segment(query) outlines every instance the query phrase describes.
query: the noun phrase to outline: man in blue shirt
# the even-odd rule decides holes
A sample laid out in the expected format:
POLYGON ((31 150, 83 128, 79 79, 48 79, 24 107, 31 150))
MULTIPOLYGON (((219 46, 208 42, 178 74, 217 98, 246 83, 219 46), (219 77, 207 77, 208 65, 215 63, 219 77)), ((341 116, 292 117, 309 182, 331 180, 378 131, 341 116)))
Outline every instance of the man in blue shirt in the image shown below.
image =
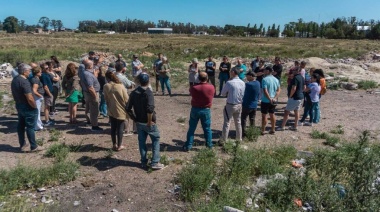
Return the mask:
POLYGON ((276 99, 278 98, 280 91, 280 85, 279 80, 272 75, 273 71, 272 67, 267 67, 265 68, 264 73, 265 76, 262 81, 262 91, 263 93, 261 103, 262 123, 261 130, 261 134, 264 135, 266 124, 267 126, 267 118, 266 116, 269 112, 271 123, 271 129, 270 134, 274 134, 275 132, 275 125, 276 121, 274 113, 277 102, 276 99))
POLYGON ((249 71, 246 75, 246 77, 248 81, 245 85, 245 89, 242 106, 241 122, 243 138, 247 135, 245 134, 246 122, 247 116, 249 116, 250 126, 255 126, 255 119, 260 90, 260 84, 259 82, 255 80, 255 73, 251 71, 249 71))
POLYGON ((235 67, 239 72, 238 77, 242 80, 244 81, 245 79, 245 75, 247 71, 247 68, 245 64, 243 64, 242 60, 240 57, 237 61, 237 65, 235 67))

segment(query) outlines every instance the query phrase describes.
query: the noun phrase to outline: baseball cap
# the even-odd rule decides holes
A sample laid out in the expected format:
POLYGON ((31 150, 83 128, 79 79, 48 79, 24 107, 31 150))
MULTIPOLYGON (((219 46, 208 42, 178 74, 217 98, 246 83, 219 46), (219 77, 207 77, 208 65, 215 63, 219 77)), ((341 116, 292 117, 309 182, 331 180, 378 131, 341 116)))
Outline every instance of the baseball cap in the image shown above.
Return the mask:
POLYGON ((268 70, 270 72, 274 71, 273 70, 273 68, 269 66, 268 66, 264 68, 266 69, 264 70, 268 70))
POLYGON ((95 53, 94 51, 91 51, 87 54, 92 55, 96 54, 95 53))
POLYGON ((115 68, 115 64, 116 63, 112 62, 111 63, 110 62, 108 66, 112 68, 115 68))
POLYGON ((149 82, 149 75, 144 73, 141 73, 138 77, 138 79, 140 83, 141 84, 145 84, 149 82))
POLYGON ((134 54, 133 57, 134 58, 138 58, 140 56, 138 54, 134 54))

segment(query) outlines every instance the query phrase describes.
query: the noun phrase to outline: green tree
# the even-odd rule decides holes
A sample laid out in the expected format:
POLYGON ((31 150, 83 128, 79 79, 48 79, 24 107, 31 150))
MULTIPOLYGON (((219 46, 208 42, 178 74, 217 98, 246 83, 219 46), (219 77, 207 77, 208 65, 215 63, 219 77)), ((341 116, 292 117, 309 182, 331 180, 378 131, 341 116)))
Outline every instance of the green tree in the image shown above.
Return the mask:
POLYGON ((59 31, 63 28, 63 24, 61 20, 57 20, 56 23, 58 31, 59 31))
POLYGON ((54 19, 53 18, 50 22, 50 25, 56 32, 57 28, 57 21, 54 19))
POLYGON ((39 23, 41 24, 43 29, 46 30, 48 30, 48 28, 50 24, 50 19, 46 17, 42 17, 40 18, 38 23, 39 23))
POLYGON ((325 34, 324 32, 325 37, 329 39, 333 39, 337 38, 337 33, 336 29, 332 28, 328 28, 325 30, 325 34))
POLYGON ((6 18, 3 23, 3 29, 9 33, 17 33, 21 31, 18 21, 18 19, 17 18, 13 16, 10 16, 6 18))

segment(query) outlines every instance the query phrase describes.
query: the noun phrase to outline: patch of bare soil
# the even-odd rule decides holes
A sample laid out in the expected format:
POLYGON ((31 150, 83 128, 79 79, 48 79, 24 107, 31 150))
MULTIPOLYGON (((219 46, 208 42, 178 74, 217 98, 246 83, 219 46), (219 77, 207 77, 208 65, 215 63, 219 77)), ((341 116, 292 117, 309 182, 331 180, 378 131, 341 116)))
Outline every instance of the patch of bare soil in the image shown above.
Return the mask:
MULTIPOLYGON (((60 211, 110 211, 114 209, 121 211, 184 211, 186 204, 179 200, 169 191, 174 189, 174 178, 186 162, 190 161, 197 149, 205 148, 202 129, 198 125, 195 141, 198 145, 189 153, 180 152, 181 146, 185 143, 190 109, 190 97, 185 87, 173 91, 174 96, 156 96, 157 124, 161 133, 161 155, 166 157, 170 160, 177 159, 183 161, 183 165, 171 163, 163 170, 151 172, 141 168, 136 134, 124 138, 124 144, 127 148, 123 151, 117 152, 111 157, 107 158, 107 152, 111 148, 110 127, 107 119, 100 119, 100 126, 106 130, 101 133, 94 133, 85 125, 84 108, 79 108, 78 119, 83 122, 74 126, 68 124, 68 113, 63 98, 59 99, 58 104, 59 114, 55 115, 56 123, 55 128, 63 133, 59 141, 68 144, 81 144, 82 148, 78 152, 70 153, 69 159, 76 161, 80 164, 80 176, 74 181, 65 185, 48 188, 46 192, 29 191, 36 196, 28 197, 32 203, 41 204, 41 196, 45 195, 52 198, 60 211), (179 117, 187 117, 184 123, 177 122, 179 117)), ((344 126, 345 134, 341 137, 349 142, 353 140, 364 130, 370 130, 374 139, 380 141, 380 115, 379 110, 380 94, 368 94, 364 91, 329 91, 321 99, 322 118, 320 123, 310 127, 299 127, 298 132, 290 131, 278 132, 274 135, 267 134, 259 137, 258 143, 244 143, 250 147, 275 146, 286 144, 292 145, 301 150, 309 150, 323 146, 322 140, 310 139, 310 132, 314 129, 327 132, 339 125, 344 126)), ((23 164, 33 166, 45 166, 52 163, 51 159, 43 157, 44 152, 23 154, 19 152, 16 129, 17 125, 17 115, 2 114, 0 118, 0 167, 7 169, 23 164)), ((213 141, 217 141, 220 137, 223 121, 223 108, 226 102, 226 98, 215 98, 212 107, 212 119, 213 141)), ((283 90, 276 115, 279 124, 282 119, 283 111, 287 100, 285 90, 283 90)), ((49 140, 49 131, 43 131, 36 134, 37 139, 49 140)), ((257 112, 256 125, 261 125, 261 113, 257 112)), ((231 123, 230 137, 234 137, 235 125, 231 123)), ((214 146, 219 155, 223 156, 220 147, 214 146)), ((48 148, 53 142, 46 142, 43 147, 48 148)), ((295 120, 292 116, 289 120, 295 120)))

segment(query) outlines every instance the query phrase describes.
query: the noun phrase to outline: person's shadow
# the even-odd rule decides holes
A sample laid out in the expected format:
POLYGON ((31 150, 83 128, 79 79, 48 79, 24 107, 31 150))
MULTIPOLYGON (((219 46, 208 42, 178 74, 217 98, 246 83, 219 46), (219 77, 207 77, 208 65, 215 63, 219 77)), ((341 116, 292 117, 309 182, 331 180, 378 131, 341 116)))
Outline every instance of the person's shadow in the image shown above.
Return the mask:
POLYGON ((19 147, 14 147, 10 145, 6 144, 0 144, 0 152, 5 152, 18 153, 22 153, 19 147))
POLYGON ((138 168, 143 169, 141 166, 141 163, 126 160, 122 160, 114 158, 110 157, 112 158, 103 157, 105 158, 92 159, 94 158, 87 156, 83 156, 76 161, 83 166, 92 166, 96 168, 100 171, 106 171, 114 168, 120 166, 125 166, 134 167, 138 168))

